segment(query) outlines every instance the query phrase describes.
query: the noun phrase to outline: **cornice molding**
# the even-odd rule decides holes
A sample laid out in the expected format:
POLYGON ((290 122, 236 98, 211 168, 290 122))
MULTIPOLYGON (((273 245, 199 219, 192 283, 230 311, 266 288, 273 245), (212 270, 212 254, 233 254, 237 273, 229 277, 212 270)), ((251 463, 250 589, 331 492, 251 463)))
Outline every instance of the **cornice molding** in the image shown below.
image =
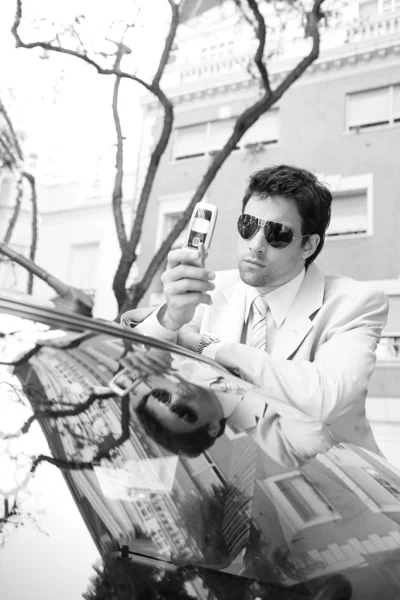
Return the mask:
MULTIPOLYGON (((370 63, 376 59, 380 60, 392 57, 400 57, 400 41, 396 44, 391 44, 386 47, 382 47, 365 50, 361 50, 341 56, 323 57, 309 66, 305 73, 305 77, 311 77, 348 67, 370 63)), ((203 98, 219 96, 233 91, 255 88, 259 85, 259 81, 249 77, 245 79, 240 79, 233 81, 229 81, 219 84, 213 84, 210 79, 204 79, 204 86, 200 89, 190 90, 188 84, 182 84, 178 92, 178 87, 170 91, 170 98, 176 106, 177 105, 203 98)), ((270 82, 273 87, 278 86, 285 76, 295 67, 294 63, 278 70, 270 73, 270 82)), ((147 110, 153 110, 159 108, 159 103, 151 98, 145 98, 143 104, 147 110)))

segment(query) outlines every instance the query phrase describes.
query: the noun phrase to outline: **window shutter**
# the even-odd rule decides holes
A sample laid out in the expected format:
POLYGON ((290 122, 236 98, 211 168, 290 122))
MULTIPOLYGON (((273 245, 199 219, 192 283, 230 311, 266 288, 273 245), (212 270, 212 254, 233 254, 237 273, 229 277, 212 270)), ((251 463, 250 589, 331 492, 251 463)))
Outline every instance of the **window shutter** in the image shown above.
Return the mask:
POLYGON ((327 231, 328 236, 343 234, 367 232, 368 227, 367 208, 367 197, 366 190, 359 191, 333 194, 331 222, 327 231))
POLYGON ((180 128, 179 127, 176 131, 174 153, 174 159, 177 160, 191 157, 200 156, 206 153, 207 147, 207 123, 203 123, 180 128))
POLYGON ((389 123, 390 115, 389 88, 385 87, 356 93, 348 95, 348 101, 347 124, 349 129, 357 127, 364 127, 372 125, 385 124, 389 123))
POLYGON ((225 120, 215 121, 211 122, 210 127, 210 138, 208 151, 214 151, 221 150, 230 136, 232 134, 235 122, 235 119, 223 119, 225 120))
POLYGON ((269 143, 276 142, 279 138, 279 109, 270 109, 257 120, 254 124, 244 135, 241 141, 241 145, 243 146, 247 144, 260 143, 269 143))

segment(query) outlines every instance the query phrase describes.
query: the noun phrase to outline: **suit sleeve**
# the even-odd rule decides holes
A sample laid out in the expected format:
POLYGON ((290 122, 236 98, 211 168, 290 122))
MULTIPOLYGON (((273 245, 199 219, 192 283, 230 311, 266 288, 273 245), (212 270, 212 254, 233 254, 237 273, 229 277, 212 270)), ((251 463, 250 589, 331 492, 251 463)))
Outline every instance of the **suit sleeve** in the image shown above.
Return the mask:
POLYGON ((338 417, 346 413, 353 403, 360 395, 365 394, 376 360, 375 351, 387 318, 388 304, 386 296, 378 290, 363 290, 361 294, 346 297, 336 316, 332 316, 329 329, 315 354, 313 361, 275 360, 263 351, 240 344, 234 343, 219 344, 216 354, 216 360, 227 368, 238 369, 243 377, 256 385, 260 386, 269 397, 269 405, 275 409, 278 414, 292 418, 296 411, 300 411, 312 419, 329 425, 338 417))
POLYGON ((163 305, 162 306, 143 309, 136 309, 128 311, 121 316, 121 324, 127 327, 134 328, 137 333, 173 343, 177 343, 177 332, 168 330, 159 323, 157 316, 159 311, 163 305))

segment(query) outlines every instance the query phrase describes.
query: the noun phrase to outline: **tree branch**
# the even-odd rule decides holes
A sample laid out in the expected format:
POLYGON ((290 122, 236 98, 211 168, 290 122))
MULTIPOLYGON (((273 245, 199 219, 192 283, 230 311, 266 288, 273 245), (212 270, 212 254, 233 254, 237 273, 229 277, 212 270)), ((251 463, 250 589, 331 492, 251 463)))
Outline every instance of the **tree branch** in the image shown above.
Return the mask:
POLYGON ((22 427, 16 432, 12 434, 8 434, 0 433, 0 439, 6 440, 16 438, 27 433, 34 422, 49 419, 65 418, 79 415, 86 411, 89 408, 97 401, 115 397, 114 393, 110 391, 99 393, 92 392, 88 397, 86 401, 74 406, 75 407, 64 410, 59 409, 57 410, 44 410, 37 412, 30 416, 22 427))
POLYGON ((173 0, 169 0, 172 12, 172 16, 168 35, 156 74, 150 87, 153 94, 157 97, 164 109, 164 117, 162 131, 157 143, 151 155, 140 197, 126 252, 123 252, 113 282, 113 289, 119 309, 126 300, 126 282, 132 265, 136 258, 136 249, 141 236, 144 218, 157 171, 161 159, 168 144, 172 130, 174 115, 172 102, 166 96, 159 86, 159 81, 165 69, 179 23, 179 10, 173 0))
MULTIPOLYGON (((315 0, 313 7, 307 17, 307 33, 313 37, 313 45, 309 54, 299 62, 297 66, 292 70, 278 87, 274 91, 267 88, 262 98, 243 111, 236 121, 232 134, 224 146, 212 161, 195 193, 179 221, 161 245, 156 254, 150 262, 142 280, 128 291, 126 301, 119 307, 121 312, 138 304, 166 257, 172 244, 183 230, 189 220, 195 205, 201 200, 220 169, 245 133, 256 121, 261 115, 265 113, 304 72, 312 62, 318 58, 319 52, 319 33, 318 24, 323 15, 320 9, 324 0, 315 0)), ((259 55, 260 44, 256 50, 255 60, 259 55)), ((254 0, 248 0, 250 6, 254 4, 254 0)))
POLYGON ((234 2, 243 19, 248 23, 255 33, 257 36, 257 28, 256 30, 255 24, 249 17, 245 11, 243 7, 242 2, 241 0, 234 0, 234 2))
POLYGON ((306 31, 307 35, 311 36, 313 40, 312 48, 309 54, 301 60, 297 66, 287 75, 279 86, 275 89, 274 94, 277 101, 286 91, 306 70, 319 56, 320 46, 320 36, 318 24, 323 16, 321 9, 324 0, 315 0, 312 10, 307 15, 306 31))
POLYGON ((41 455, 35 458, 30 469, 30 474, 34 473, 41 462, 47 462, 57 467, 62 470, 93 470, 94 467, 99 465, 101 460, 110 458, 110 452, 123 444, 129 437, 130 401, 128 395, 122 399, 121 422, 122 434, 116 439, 112 437, 107 439, 100 445, 99 450, 91 461, 82 461, 66 460, 45 455, 41 455))
MULTIPOLYGON (((38 233, 38 212, 37 201, 36 184, 34 176, 30 173, 26 171, 22 171, 22 175, 28 182, 30 186, 31 190, 32 216, 31 229, 32 233, 31 238, 31 245, 30 249, 29 258, 34 263, 36 254, 38 233)), ((34 274, 29 270, 27 292, 28 294, 32 294, 33 288, 34 274)))
POLYGON ((163 74, 170 55, 176 34, 177 28, 179 24, 179 8, 177 4, 175 4, 174 0, 167 0, 171 8, 172 16, 170 28, 165 42, 164 47, 157 70, 152 82, 152 85, 158 87, 163 74))
POLYGON ((6 109, 4 105, 0 99, 0 111, 3 115, 13 139, 12 141, 15 148, 17 152, 18 157, 22 162, 23 158, 23 155, 21 147, 19 141, 19 139, 14 129, 13 125, 6 109))
POLYGON ((254 15, 258 25, 256 33, 259 43, 254 57, 254 61, 259 71, 264 88, 267 95, 271 93, 268 73, 265 65, 263 61, 264 51, 265 49, 266 33, 265 21, 260 11, 256 0, 247 0, 249 6, 254 15))
POLYGON ((139 77, 133 74, 122 71, 117 71, 114 69, 110 69, 104 68, 98 63, 87 55, 74 50, 54 45, 48 42, 33 42, 29 43, 23 42, 19 34, 18 29, 20 25, 22 17, 22 0, 17 0, 17 5, 15 19, 11 31, 16 41, 16 47, 19 48, 19 47, 27 49, 41 48, 45 50, 75 57, 85 62, 96 69, 99 74, 117 76, 135 81, 143 86, 149 91, 154 93, 153 86, 149 84, 139 77))
POLYGON ((8 245, 12 236, 13 231, 17 222, 20 211, 22 199, 23 192, 22 179, 23 178, 19 177, 17 183, 17 195, 12 216, 11 216, 3 242, 8 245))
POLYGON ((129 439, 130 431, 129 433, 130 411, 130 401, 129 396, 123 396, 121 404, 122 404, 121 411, 121 435, 116 439, 112 437, 106 439, 99 447, 99 452, 92 461, 97 462, 104 458, 110 458, 110 452, 123 444, 127 440, 129 439))
MULTIPOLYGON (((116 165, 116 172, 112 197, 113 214, 116 227, 117 237, 121 251, 124 252, 127 242, 127 238, 122 209, 122 198, 123 194, 122 190, 123 176, 123 139, 122 130, 118 108, 119 91, 121 80, 121 76, 116 76, 114 86, 113 92, 112 109, 117 138, 116 165)), ((119 70, 121 61, 124 54, 123 45, 119 44, 115 65, 115 69, 119 70)))

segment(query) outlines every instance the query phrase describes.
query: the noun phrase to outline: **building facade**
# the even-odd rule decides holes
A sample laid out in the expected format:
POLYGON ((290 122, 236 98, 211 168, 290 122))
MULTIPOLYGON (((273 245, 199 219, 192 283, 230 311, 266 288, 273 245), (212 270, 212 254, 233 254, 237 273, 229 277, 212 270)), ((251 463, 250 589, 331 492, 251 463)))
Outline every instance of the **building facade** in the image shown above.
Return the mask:
MULTIPOLYGON (((400 438, 400 244, 397 232, 400 221, 398 151, 400 140, 400 9, 399 3, 368 0, 359 3, 358 8, 347 23, 333 22, 330 29, 323 33, 320 57, 268 112, 253 125, 226 161, 207 191, 205 199, 218 206, 219 214, 208 262, 211 269, 227 269, 236 267, 236 223, 246 182, 251 173, 265 166, 282 163, 293 164, 312 170, 329 187, 333 195, 332 218, 323 251, 315 263, 326 272, 340 273, 381 287, 388 294, 390 305, 389 319, 379 349, 377 366, 371 382, 368 408, 379 443, 390 459, 398 462, 397 449, 400 438)), ((144 226, 139 271, 143 272, 147 264, 190 200, 214 156, 228 138, 238 115, 260 96, 259 83, 249 67, 249 59, 254 55, 254 40, 245 33, 246 23, 236 15, 230 2, 223 2, 190 18, 174 60, 165 76, 164 85, 175 106, 174 131, 158 172, 144 226)), ((272 89, 277 85, 307 51, 307 41, 295 32, 282 44, 278 29, 271 29, 269 40, 275 55, 268 63, 272 89)), ((139 181, 144 176, 150 151, 159 133, 162 114, 151 97, 143 98, 145 143, 141 149, 138 174, 139 181)), ((162 283, 157 277, 143 304, 157 304, 162 298, 162 283)))

